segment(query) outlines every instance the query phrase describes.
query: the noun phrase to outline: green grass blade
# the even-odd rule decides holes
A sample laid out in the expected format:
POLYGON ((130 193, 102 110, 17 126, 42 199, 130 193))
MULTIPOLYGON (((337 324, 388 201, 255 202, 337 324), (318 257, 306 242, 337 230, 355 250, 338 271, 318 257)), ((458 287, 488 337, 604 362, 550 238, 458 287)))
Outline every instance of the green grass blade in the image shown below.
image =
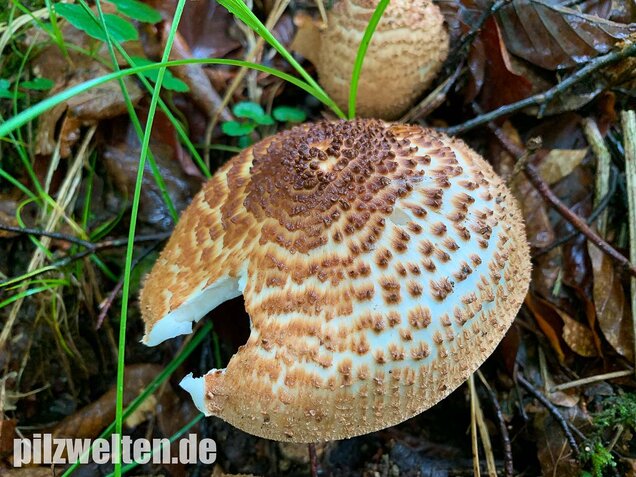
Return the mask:
POLYGON ((34 105, 5 121, 0 123, 0 138, 8 135, 21 126, 33 120, 43 113, 79 94, 108 82, 119 78, 160 68, 193 64, 225 65, 249 68, 266 73, 284 80, 302 89, 310 94, 314 95, 314 90, 309 84, 295 77, 281 71, 255 63, 241 60, 221 59, 187 59, 183 60, 168 61, 121 70, 92 79, 69 88, 34 105))
POLYGON ((380 21, 382 16, 388 5, 390 0, 380 0, 366 28, 357 53, 350 83, 348 114, 349 119, 354 119, 356 106, 357 95, 359 80, 365 56, 374 33, 380 21))
POLYGON ((315 91, 311 94, 330 108, 341 119, 347 118, 337 105, 311 76, 306 71, 274 36, 247 6, 242 0, 217 0, 223 6, 231 13, 237 17, 253 30, 273 47, 296 70, 315 91))
MULTIPOLYGON (((117 437, 117 456, 121 456, 121 437, 124 421, 123 416, 124 394, 124 372, 126 348, 126 324, 128 316, 128 300, 130 296, 130 285, 132 270, 133 253, 135 244, 135 233, 137 226, 137 216, 141 199, 141 189, 146 161, 150 144, 150 137, 161 90, 161 84, 166 71, 166 66, 161 66, 158 71, 154 92, 150 101, 141 150, 137 172, 137 176, 130 215, 130 227, 128 233, 128 246, 126 250, 126 262, 124 270, 124 284, 122 288, 121 311, 119 322, 119 342, 117 360, 117 401, 115 411, 115 433, 117 437)), ((164 63, 168 61, 181 16, 187 0, 179 0, 175 12, 162 57, 164 63)), ((115 459, 115 477, 122 477, 121 459, 115 459)))
MULTIPOLYGON (((169 439, 170 444, 174 443, 177 439, 181 438, 184 434, 205 417, 204 413, 200 413, 194 418, 186 424, 173 435, 169 439)), ((121 472, 125 473, 135 468, 139 465, 137 462, 133 462, 124 466, 121 472)), ((150 456, 153 456, 159 451, 164 448, 162 446, 161 448, 153 449, 150 456)), ((111 477, 115 474, 112 473, 107 475, 107 477, 111 477)))
MULTIPOLYGON (((145 163, 148 155, 151 132, 163 80, 166 70, 166 65, 159 68, 154 92, 151 99, 141 149, 135 188, 132 205, 131 215, 122 292, 122 303, 120 319, 118 355, 118 366, 116 392, 116 418, 115 433, 117 437, 117 456, 121 456, 121 439, 123 424, 123 401, 126 331, 128 304, 129 297, 137 216, 139 208, 145 163)), ((186 0, 179 0, 175 11, 171 28, 167 39, 162 58, 163 63, 168 61, 178 26, 185 4, 186 0)), ((121 477, 122 473, 121 459, 116 459, 114 473, 116 477, 121 477)))
MULTIPOLYGON (((100 0, 96 0, 96 6, 98 13, 97 18, 84 0, 80 0, 79 4, 82 6, 90 17, 97 21, 105 33, 106 41, 113 70, 117 71, 120 69, 114 49, 113 40, 107 27, 105 17, 102 9, 100 0)), ((152 174, 159 189, 163 200, 167 207, 172 218, 175 223, 178 219, 178 214, 172 200, 169 195, 165 182, 162 177, 153 154, 149 149, 148 158, 152 174)), ((129 94, 123 78, 119 78, 118 81, 128 113, 138 138, 141 140, 143 136, 142 127, 129 94)))
MULTIPOLYGON (((124 420, 131 415, 150 396, 164 383, 198 346, 212 329, 213 326, 211 322, 207 322, 187 344, 183 349, 162 371, 128 406, 123 413, 124 420)), ((104 438, 110 435, 115 429, 115 422, 113 422, 100 434, 99 438, 104 438)), ((78 461, 69 467, 62 475, 62 477, 69 477, 80 465, 78 461)), ((88 451, 88 456, 91 453, 92 445, 88 451)))

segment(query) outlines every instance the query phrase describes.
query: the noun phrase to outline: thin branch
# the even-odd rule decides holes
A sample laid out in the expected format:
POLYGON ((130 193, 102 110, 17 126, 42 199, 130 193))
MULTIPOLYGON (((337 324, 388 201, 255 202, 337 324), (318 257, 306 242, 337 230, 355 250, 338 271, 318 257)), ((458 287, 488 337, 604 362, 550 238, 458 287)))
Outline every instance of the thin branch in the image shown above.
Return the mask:
POLYGON ((94 245, 93 243, 73 236, 57 232, 49 232, 45 230, 30 228, 12 226, 7 224, 0 223, 0 230, 20 234, 35 236, 42 236, 75 244, 88 248, 92 248, 94 245))
MULTIPOLYGON (((123 287, 124 277, 122 276, 104 301, 103 300, 99 307, 100 311, 95 329, 98 329, 102 326, 103 322, 115 299, 123 287)), ((131 268, 134 270, 136 266, 152 252, 155 250, 160 241, 157 242, 144 251, 137 257, 133 261, 131 268)))
POLYGON ((308 444, 308 449, 310 465, 310 473, 311 477, 318 477, 319 470, 319 466, 318 461, 316 450, 316 446, 313 442, 308 444))
POLYGON ((529 106, 541 106, 546 105, 552 101, 555 97, 568 89, 578 82, 595 72, 604 67, 631 56, 636 56, 636 43, 629 43, 621 49, 596 58, 555 86, 542 93, 531 96, 520 101, 503 106, 487 113, 481 114, 474 118, 461 124, 445 128, 438 129, 450 135, 457 135, 502 117, 519 111, 529 106))
POLYGON ((518 372, 516 375, 516 379, 519 384, 545 407, 560 426, 573 452, 574 456, 578 459, 580 452, 579 448, 567 422, 555 406, 538 390, 518 372))
MULTIPOLYGON (((630 257, 632 261, 636 261, 636 112, 632 110, 621 112, 621 121, 623 130, 625 157, 625 172, 627 188, 628 202, 628 220, 630 257)), ((636 274, 631 279, 630 285, 631 293, 631 302, 634 355, 636 358, 636 274)))
MULTIPOLYGON (((53 268, 61 268, 90 255, 102 250, 127 246, 128 238, 120 238, 118 239, 107 239, 100 242, 93 243, 87 242, 90 246, 81 251, 71 255, 68 255, 44 267, 39 271, 25 275, 24 279, 30 279, 49 271, 53 268)), ((170 236, 170 233, 159 233, 135 237, 135 243, 158 242, 165 240, 170 236)), ((0 281, 0 287, 7 283, 17 281, 13 278, 0 281)), ((35 235, 39 235, 41 231, 37 231, 35 235)))
POLYGON ((622 265, 632 276, 636 277, 636 268, 630 261, 596 233, 584 220, 565 205, 554 193, 547 184, 541 177, 536 167, 531 164, 527 164, 524 171, 528 179, 540 193, 555 209, 558 213, 588 238, 588 240, 609 256, 622 265))
MULTIPOLYGON (((546 182, 542 179, 538 170, 534 165, 528 162, 525 166, 524 171, 526 176, 530 182, 538 191, 546 202, 549 202, 560 215, 574 226, 579 231, 585 235, 590 241, 606 254, 622 265, 627 272, 636 278, 636 268, 630 261, 596 233, 584 220, 565 205, 554 193, 546 182)), ((488 122, 489 127, 501 143, 513 156, 522 157, 525 152, 523 148, 519 146, 509 139, 507 135, 497 126, 493 122, 488 122)))
MULTIPOLYGON (((600 217, 606 210, 617 188, 618 177, 618 173, 611 174, 610 189, 601 199, 597 206, 591 213, 589 217, 586 221, 587 224, 593 224, 600 217)), ((582 232, 575 230, 566 235, 534 253, 532 256, 535 259, 570 241, 582 232)))

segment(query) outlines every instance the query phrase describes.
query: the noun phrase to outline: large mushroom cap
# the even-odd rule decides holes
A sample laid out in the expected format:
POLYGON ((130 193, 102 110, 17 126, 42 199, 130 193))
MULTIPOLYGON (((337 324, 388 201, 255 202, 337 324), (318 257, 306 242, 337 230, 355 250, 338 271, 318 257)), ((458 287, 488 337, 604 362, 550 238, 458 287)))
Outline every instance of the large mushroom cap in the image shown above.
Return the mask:
POLYGON ((483 159, 462 142, 428 129, 371 120, 307 123, 263 140, 226 163, 194 198, 146 282, 141 297, 147 344, 155 345, 168 338, 191 331, 191 323, 222 302, 242 293, 251 321, 250 338, 231 359, 226 369, 211 371, 202 378, 186 377, 182 383, 203 412, 218 416, 252 434, 283 441, 307 442, 347 438, 395 425, 435 404, 462 383, 492 352, 512 322, 528 289, 530 270, 529 252, 519 209, 509 190, 483 159))
MULTIPOLYGON (((392 0, 385 11, 369 45, 364 61, 359 82, 356 111, 358 116, 391 119, 398 119, 429 86, 441 68, 448 54, 449 38, 444 26, 444 19, 440 10, 431 0, 392 0)), ((351 76, 362 37, 379 0, 339 0, 329 14, 328 26, 321 36, 321 42, 316 63, 320 83, 341 108, 347 108, 351 76)))

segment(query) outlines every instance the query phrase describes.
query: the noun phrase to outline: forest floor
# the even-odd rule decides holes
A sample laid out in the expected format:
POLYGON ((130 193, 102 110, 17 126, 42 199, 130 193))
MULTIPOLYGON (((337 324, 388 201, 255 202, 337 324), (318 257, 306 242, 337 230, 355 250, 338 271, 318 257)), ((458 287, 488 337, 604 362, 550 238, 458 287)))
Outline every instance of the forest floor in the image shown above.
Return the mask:
MULTIPOLYGON (((85 83, 120 69, 157 63, 171 43, 173 61, 186 58, 248 60, 297 77, 299 72, 265 40, 213 0, 187 1, 177 28, 173 22, 177 0, 80 2, 70 5, 32 0, 0 1, 0 391, 0 476, 111 475, 113 465, 12 467, 13 439, 49 431, 57 436, 92 438, 111 433, 116 419, 132 437, 174 437, 190 431, 217 441, 218 457, 215 465, 139 465, 129 475, 220 475, 224 472, 282 476, 309 475, 312 471, 307 445, 277 443, 249 435, 216 418, 201 419, 188 394, 177 386, 182 376, 223 366, 247 338, 250 324, 241 297, 222 304, 197 325, 195 333, 149 349, 140 342, 144 330, 137 301, 142 277, 150 270, 179 215, 208 176, 245 146, 302 121, 337 117, 314 96, 266 70, 242 69, 229 61, 184 64, 166 70, 160 96, 152 96, 158 69, 93 86, 85 83), (122 408, 116 404, 117 383, 123 372, 125 387, 122 408), (77 90, 54 104, 42 103, 73 87, 77 90), (106 17, 109 37, 91 15, 106 17), (147 159, 143 175, 137 174, 141 156, 147 159), (152 117, 151 131, 142 126, 152 117)), ((521 204, 532 254, 532 281, 522 309, 502 343, 470 381, 433 408, 397 426, 365 436, 315 446, 318 476, 458 476, 474 474, 512 476, 636 476, 636 383, 634 371, 634 332, 636 317, 636 4, 622 1, 446 0, 439 2, 451 37, 450 54, 432 87, 402 119, 457 135, 482 154, 507 182, 521 204)), ((301 13, 319 19, 322 2, 256 1, 252 9, 286 51, 290 51, 301 13)), ((301 63, 315 77, 312 64, 301 63)))

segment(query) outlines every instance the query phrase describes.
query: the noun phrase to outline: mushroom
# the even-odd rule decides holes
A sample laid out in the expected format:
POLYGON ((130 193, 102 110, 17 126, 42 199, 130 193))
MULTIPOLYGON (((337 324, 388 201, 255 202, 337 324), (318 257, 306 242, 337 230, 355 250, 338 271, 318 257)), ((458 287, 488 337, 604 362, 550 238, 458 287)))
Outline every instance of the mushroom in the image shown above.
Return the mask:
MULTIPOLYGON (((358 116, 388 119, 397 119, 406 112, 431 83, 439 71, 448 54, 449 46, 449 37, 443 25, 444 19, 438 7, 429 0, 391 0, 375 31, 365 57, 358 87, 356 112, 358 116)), ((299 17, 299 31, 291 47, 316 65, 320 83, 341 108, 346 109, 348 104, 350 82, 359 46, 368 23, 377 5, 379 0, 339 0, 328 15, 328 26, 321 31, 305 17, 299 17)))
POLYGON ((145 344, 155 345, 170 337, 190 332, 193 323, 219 304, 242 293, 252 332, 224 369, 213 369, 202 377, 186 376, 181 383, 204 413, 220 417, 246 432, 279 441, 314 442, 352 437, 400 423, 437 403, 467 379, 493 351, 511 324, 525 296, 530 281, 530 259, 521 214, 513 196, 488 163, 459 140, 423 127, 363 119, 305 124, 264 139, 230 160, 208 181, 183 214, 165 249, 147 278, 140 299, 146 327, 145 344))

